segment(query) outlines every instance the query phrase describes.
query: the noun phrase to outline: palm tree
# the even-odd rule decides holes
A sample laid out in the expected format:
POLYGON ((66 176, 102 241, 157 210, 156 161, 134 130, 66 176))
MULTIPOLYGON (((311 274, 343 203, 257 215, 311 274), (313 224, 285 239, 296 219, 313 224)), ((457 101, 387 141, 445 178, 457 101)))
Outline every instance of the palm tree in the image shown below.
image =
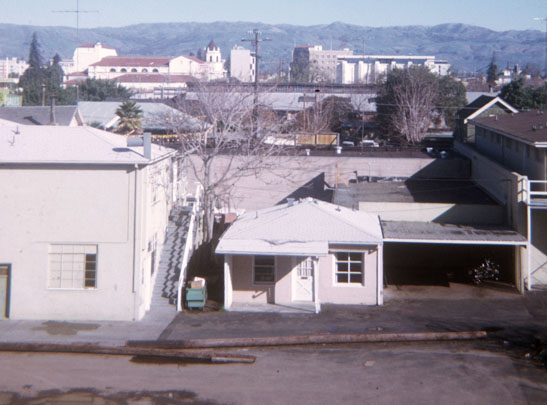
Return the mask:
POLYGON ((119 106, 116 111, 116 114, 119 118, 119 123, 116 131, 130 135, 142 128, 141 120, 143 111, 134 101, 126 101, 119 106))

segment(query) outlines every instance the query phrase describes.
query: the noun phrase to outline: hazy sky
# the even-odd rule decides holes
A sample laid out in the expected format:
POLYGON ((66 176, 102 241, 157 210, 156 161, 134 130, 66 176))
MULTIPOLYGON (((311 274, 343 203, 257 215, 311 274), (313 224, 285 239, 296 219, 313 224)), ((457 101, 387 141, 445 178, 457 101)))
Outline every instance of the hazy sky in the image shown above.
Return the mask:
POLYGON ((514 29, 528 29, 545 30, 545 22, 533 21, 533 17, 547 17, 547 0, 341 0, 68 0, 0 0, 0 23, 8 23, 53 26, 76 26, 76 14, 53 12, 59 10, 75 10, 78 2, 80 11, 89 11, 80 15, 80 28, 88 28, 102 26, 122 26, 139 23, 237 21, 260 22, 272 24, 284 23, 298 25, 328 24, 335 21, 366 26, 423 25, 435 25, 443 23, 462 23, 482 26, 498 31, 514 29))

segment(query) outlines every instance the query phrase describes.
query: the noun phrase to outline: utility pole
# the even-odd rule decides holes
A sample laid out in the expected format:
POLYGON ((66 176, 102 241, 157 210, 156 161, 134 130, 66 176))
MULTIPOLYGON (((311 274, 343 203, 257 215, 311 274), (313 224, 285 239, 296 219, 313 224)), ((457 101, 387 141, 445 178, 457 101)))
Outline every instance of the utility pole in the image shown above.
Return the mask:
POLYGON ((76 0, 76 9, 74 10, 54 10, 51 12, 58 13, 74 13, 76 16, 76 47, 77 51, 75 64, 76 70, 79 70, 79 57, 78 53, 79 39, 79 18, 80 14, 85 13, 97 13, 100 11, 96 10, 81 10, 79 7, 79 0, 76 0))
POLYGON ((253 112, 254 120, 256 124, 257 132, 258 136, 258 98, 259 76, 259 44, 262 42, 272 41, 270 38, 260 38, 261 33, 258 29, 254 29, 248 32, 250 34, 254 34, 254 38, 249 39, 247 38, 242 39, 243 42, 251 42, 251 44, 255 49, 254 53, 255 57, 255 67, 254 90, 254 105, 253 112))
POLYGON ((257 29, 253 29, 255 30, 247 32, 250 34, 254 34, 254 38, 250 39, 242 39, 243 42, 251 42, 251 44, 255 49, 254 55, 255 53, 255 78, 254 83, 255 93, 258 89, 259 65, 259 44, 262 42, 272 41, 270 38, 259 38, 262 32, 257 29))
POLYGON ((537 21, 541 21, 545 22, 545 54, 544 59, 545 57, 544 64, 544 78, 547 78, 547 18, 545 17, 537 17, 533 19, 537 21))

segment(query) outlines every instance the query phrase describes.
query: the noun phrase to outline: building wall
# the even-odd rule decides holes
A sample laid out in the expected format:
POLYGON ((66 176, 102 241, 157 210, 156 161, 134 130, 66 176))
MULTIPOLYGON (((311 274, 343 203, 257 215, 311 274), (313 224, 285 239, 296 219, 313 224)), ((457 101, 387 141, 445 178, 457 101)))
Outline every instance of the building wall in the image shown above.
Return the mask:
POLYGON ((547 180, 546 155, 546 150, 543 148, 537 148, 519 141, 507 137, 481 127, 477 127, 475 131, 475 140, 478 151, 499 163, 501 165, 528 177, 531 180, 547 180))
POLYGON ((235 47, 231 50, 230 57, 230 76, 239 80, 243 82, 253 82, 255 79, 255 58, 251 54, 250 50, 239 47, 235 47))
MULTIPOLYGON (((17 319, 97 320, 131 320, 141 318, 150 305, 153 277, 150 270, 152 253, 148 247, 154 235, 162 242, 166 226, 169 204, 165 199, 150 205, 152 181, 146 177, 148 169, 142 170, 129 167, 41 165, 31 166, 0 167, 0 181, 9 191, 0 195, 0 204, 3 208, 0 214, 0 262, 12 264, 10 307, 10 318, 17 319), (49 263, 49 250, 52 245, 92 245, 97 247, 96 288, 57 289, 48 287, 49 263)), ((170 164, 167 160, 159 164, 170 164)))
POLYGON ((99 61, 105 57, 112 56, 117 56, 117 50, 110 48, 104 48, 100 43, 96 43, 94 47, 77 47, 74 52, 73 57, 74 63, 72 71, 65 71, 65 73, 70 73, 73 71, 83 71, 93 64, 99 61))
POLYGON ((339 55, 335 67, 336 77, 337 83, 345 84, 364 83, 375 83, 384 75, 394 69, 406 69, 413 65, 421 65, 426 67, 433 73, 442 76, 447 75, 451 65, 444 61, 435 61, 435 56, 408 56, 376 55, 357 55, 353 56, 339 55))
POLYGON ((378 246, 357 246, 353 247, 343 246, 330 246, 331 252, 336 251, 347 251, 347 250, 363 252, 364 258, 364 283, 359 285, 353 284, 343 285, 335 283, 335 259, 333 254, 319 259, 319 299, 321 303, 346 304, 352 304, 377 305, 377 287, 378 261, 378 246))
MULTIPOLYGON (((232 302, 247 303, 273 303, 285 305, 293 303, 293 269, 302 257, 280 256, 275 257, 276 275, 275 283, 268 285, 253 284, 253 266, 254 256, 248 255, 232 255, 231 260, 231 266, 232 302)), ((334 254, 319 258, 315 281, 319 283, 319 299, 321 303, 354 304, 360 304, 373 305, 377 304, 377 286, 378 252, 377 246, 366 247, 360 246, 351 248, 351 251, 363 252, 365 269, 364 283, 360 285, 341 285, 335 283, 335 263, 334 254)), ((345 246, 336 250, 348 250, 345 246)))

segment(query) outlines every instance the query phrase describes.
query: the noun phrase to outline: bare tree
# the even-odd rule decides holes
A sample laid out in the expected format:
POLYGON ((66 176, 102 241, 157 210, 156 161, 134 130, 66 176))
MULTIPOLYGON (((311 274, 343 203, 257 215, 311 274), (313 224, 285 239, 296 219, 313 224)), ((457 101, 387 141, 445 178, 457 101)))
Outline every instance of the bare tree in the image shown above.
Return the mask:
POLYGON ((243 177, 258 175, 260 171, 269 169, 276 161, 268 158, 283 151, 276 141, 281 127, 280 119, 266 105, 267 95, 259 94, 257 98, 250 89, 227 84, 217 84, 213 86, 200 84, 194 86, 193 90, 177 101, 177 108, 182 111, 181 115, 173 116, 170 120, 173 131, 179 135, 181 152, 189 165, 191 173, 203 188, 204 225, 207 238, 212 238, 213 223, 212 219, 215 208, 230 205, 232 190, 236 182, 243 177), (255 99, 259 104, 255 111, 255 99))
POLYGON ((437 83, 436 78, 425 66, 413 66, 404 70, 396 69, 390 72, 379 90, 377 101, 378 120, 384 131, 403 135, 409 143, 419 143, 432 122, 434 106, 437 95, 437 83))

